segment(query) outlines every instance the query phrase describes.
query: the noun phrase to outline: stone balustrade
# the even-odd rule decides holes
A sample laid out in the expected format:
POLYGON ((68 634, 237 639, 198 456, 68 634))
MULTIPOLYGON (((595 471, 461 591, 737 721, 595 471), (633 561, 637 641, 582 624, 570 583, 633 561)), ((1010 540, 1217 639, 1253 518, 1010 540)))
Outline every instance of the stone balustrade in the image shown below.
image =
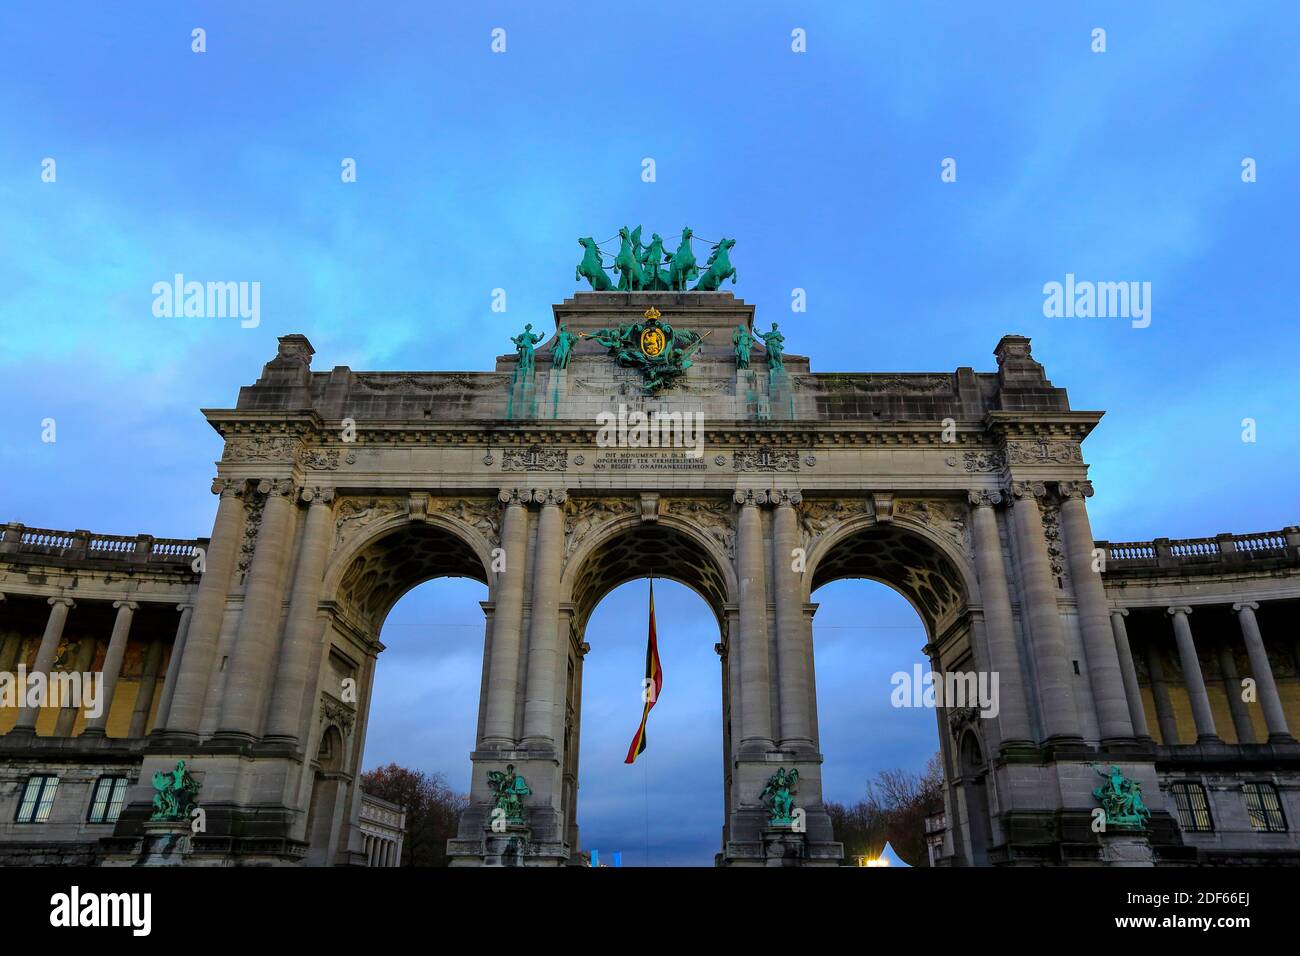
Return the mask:
POLYGON ((1105 555, 1106 574, 1145 569, 1184 569, 1203 566, 1224 567, 1265 560, 1300 565, 1300 526, 1290 526, 1278 531, 1231 534, 1226 533, 1211 537, 1179 539, 1158 538, 1142 542, 1113 542, 1098 540, 1094 543, 1105 555))
POLYGON ((81 560, 106 561, 130 565, 179 566, 187 565, 194 559, 197 549, 206 549, 209 542, 207 538, 184 539, 160 538, 145 534, 131 536, 98 534, 80 529, 71 531, 28 527, 16 521, 3 525, 3 533, 0 537, 0 556, 25 555, 76 561, 81 560))

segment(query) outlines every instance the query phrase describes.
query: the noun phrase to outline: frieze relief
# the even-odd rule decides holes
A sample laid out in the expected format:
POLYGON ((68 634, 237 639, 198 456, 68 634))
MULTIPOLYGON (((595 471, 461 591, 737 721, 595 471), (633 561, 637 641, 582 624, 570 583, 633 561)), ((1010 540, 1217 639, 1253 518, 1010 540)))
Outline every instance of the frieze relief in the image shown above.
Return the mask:
POLYGON ((679 516, 684 520, 698 526, 712 537, 730 560, 735 560, 735 542, 736 536, 733 518, 734 508, 731 501, 714 499, 698 500, 670 499, 666 505, 668 513, 679 516))
POLYGON ((1080 445, 1076 442, 1037 440, 1035 441, 1007 441, 1006 446, 1007 460, 1012 464, 1082 464, 1083 460, 1080 445))
POLYGON ((571 498, 565 518, 565 554, 566 560, 586 536, 600 526, 624 516, 638 513, 640 509, 639 502, 630 498, 608 497, 589 498, 585 497, 576 499, 571 498))
POLYGON ((245 495, 246 504, 246 519, 241 542, 240 556, 237 569, 241 582, 249 569, 255 552, 257 539, 260 529, 266 497, 260 494, 245 495))
POLYGON ((895 515, 899 517, 908 517, 926 526, 940 531, 948 536, 967 554, 973 553, 968 524, 966 507, 956 502, 944 499, 900 499, 895 504, 895 515))
POLYGON ((353 708, 328 696, 322 696, 322 704, 320 714, 320 721, 322 725, 332 724, 337 725, 345 737, 350 735, 356 720, 356 714, 353 708))
POLYGON ((507 448, 502 451, 502 468, 506 471, 565 471, 568 466, 568 449, 548 448, 535 444, 525 449, 519 448, 507 448))
POLYGON ((417 391, 437 392, 453 389, 465 391, 481 391, 504 387, 509 381, 508 376, 495 374, 446 374, 435 373, 426 375, 403 374, 387 375, 377 374, 371 375, 357 374, 353 380, 364 389, 372 391, 417 391))
POLYGON ((474 528, 495 548, 500 542, 501 504, 495 499, 449 499, 433 498, 430 503, 427 511, 431 514, 443 514, 456 519, 474 528))
POLYGON ((797 472, 800 467, 800 452, 795 449, 773 449, 766 446, 751 450, 738 450, 733 452, 733 471, 791 472, 797 472))
POLYGON ((291 463, 297 460, 302 444, 301 439, 293 436, 276 435, 232 438, 228 440, 223 451, 222 460, 234 463, 257 462, 280 462, 291 463))
POLYGON ((805 545, 807 545, 836 526, 864 514, 873 514, 872 504, 867 499, 832 500, 804 499, 797 511, 805 545))
POLYGON ((335 523, 336 527, 335 542, 336 549, 346 539, 354 534, 360 529, 378 519, 407 511, 407 503, 406 499, 370 497, 368 498, 342 498, 335 511, 335 523))
POLYGON ((1007 461, 1006 456, 1002 451, 994 450, 965 451, 962 458, 964 470, 968 473, 997 472, 1006 467, 1007 461))
POLYGON ((1053 576, 1060 582, 1065 576, 1065 570, 1064 553, 1061 540, 1059 504, 1043 502, 1041 506, 1041 513, 1049 560, 1053 576))
POLYGON ((337 470, 340 466, 340 460, 347 464, 354 464, 356 460, 356 454, 350 451, 344 457, 340 449, 333 448, 329 449, 303 449, 299 457, 299 461, 304 468, 319 470, 337 470))

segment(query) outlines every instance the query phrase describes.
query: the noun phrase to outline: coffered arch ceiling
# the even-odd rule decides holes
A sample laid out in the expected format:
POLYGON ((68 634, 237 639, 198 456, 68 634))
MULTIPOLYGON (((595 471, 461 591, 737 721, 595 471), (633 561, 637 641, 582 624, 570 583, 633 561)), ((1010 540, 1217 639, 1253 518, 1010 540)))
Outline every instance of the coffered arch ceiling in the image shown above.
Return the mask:
POLYGON ((372 542, 353 558, 340 580, 336 599, 361 621, 378 629, 390 609, 406 591, 432 578, 456 576, 470 578, 486 585, 488 581, 482 562, 472 547, 450 531, 425 523, 411 523, 400 527, 372 542))
POLYGON ((889 585, 904 595, 922 617, 932 638, 967 604, 967 598, 960 574, 945 554, 921 536, 895 526, 888 527, 874 526, 859 531, 834 544, 833 548, 814 568, 811 590, 815 591, 822 586, 836 580, 848 578, 870 578, 889 585))

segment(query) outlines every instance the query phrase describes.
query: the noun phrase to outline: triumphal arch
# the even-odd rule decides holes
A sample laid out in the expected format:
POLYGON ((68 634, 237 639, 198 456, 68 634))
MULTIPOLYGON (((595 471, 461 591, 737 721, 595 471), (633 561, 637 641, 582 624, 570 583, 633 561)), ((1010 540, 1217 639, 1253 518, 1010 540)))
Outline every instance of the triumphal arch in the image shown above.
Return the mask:
POLYGON ((832 865, 844 856, 823 803, 813 649, 814 591, 836 578, 873 578, 897 588, 924 619, 933 673, 998 676, 994 706, 941 696, 934 707, 946 775, 943 864, 1203 863, 1300 860, 1300 751, 1291 733, 1300 720, 1296 615, 1300 594, 1300 529, 1148 543, 1094 541, 1084 443, 1103 413, 1074 409, 1018 334, 997 341, 993 371, 822 374, 784 346, 799 330, 756 325, 754 307, 724 291, 684 289, 673 275, 665 283, 578 293, 553 308, 553 332, 522 331, 490 372, 370 372, 316 367, 308 338, 292 333, 232 406, 203 412, 225 442, 211 490, 219 499, 210 538, 193 541, 6 526, 0 550, 0 672, 102 672, 108 700, 101 713, 21 699, 0 714, 0 856, 9 862, 365 865, 369 857, 358 785, 382 621, 403 592, 432 577, 457 574, 485 583, 483 662, 470 802, 449 852, 456 865, 571 865, 583 849, 577 819, 584 654, 600 639, 586 630, 594 606, 617 584, 650 575, 678 580, 705 599, 717 622, 724 801, 717 861, 723 865, 832 865), (96 814, 116 795, 121 812, 96 814))

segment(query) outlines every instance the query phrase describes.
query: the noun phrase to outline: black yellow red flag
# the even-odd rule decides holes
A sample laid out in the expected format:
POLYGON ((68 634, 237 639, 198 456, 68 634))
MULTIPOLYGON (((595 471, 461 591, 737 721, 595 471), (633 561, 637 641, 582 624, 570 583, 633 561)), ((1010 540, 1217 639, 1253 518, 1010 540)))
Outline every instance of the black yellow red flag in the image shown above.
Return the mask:
POLYGON ((629 747, 625 763, 633 764, 638 756, 646 750, 646 725, 649 714, 655 703, 662 688, 663 676, 658 652, 653 593, 653 580, 650 585, 648 639, 646 657, 646 673, 643 688, 644 708, 639 727, 629 747))

